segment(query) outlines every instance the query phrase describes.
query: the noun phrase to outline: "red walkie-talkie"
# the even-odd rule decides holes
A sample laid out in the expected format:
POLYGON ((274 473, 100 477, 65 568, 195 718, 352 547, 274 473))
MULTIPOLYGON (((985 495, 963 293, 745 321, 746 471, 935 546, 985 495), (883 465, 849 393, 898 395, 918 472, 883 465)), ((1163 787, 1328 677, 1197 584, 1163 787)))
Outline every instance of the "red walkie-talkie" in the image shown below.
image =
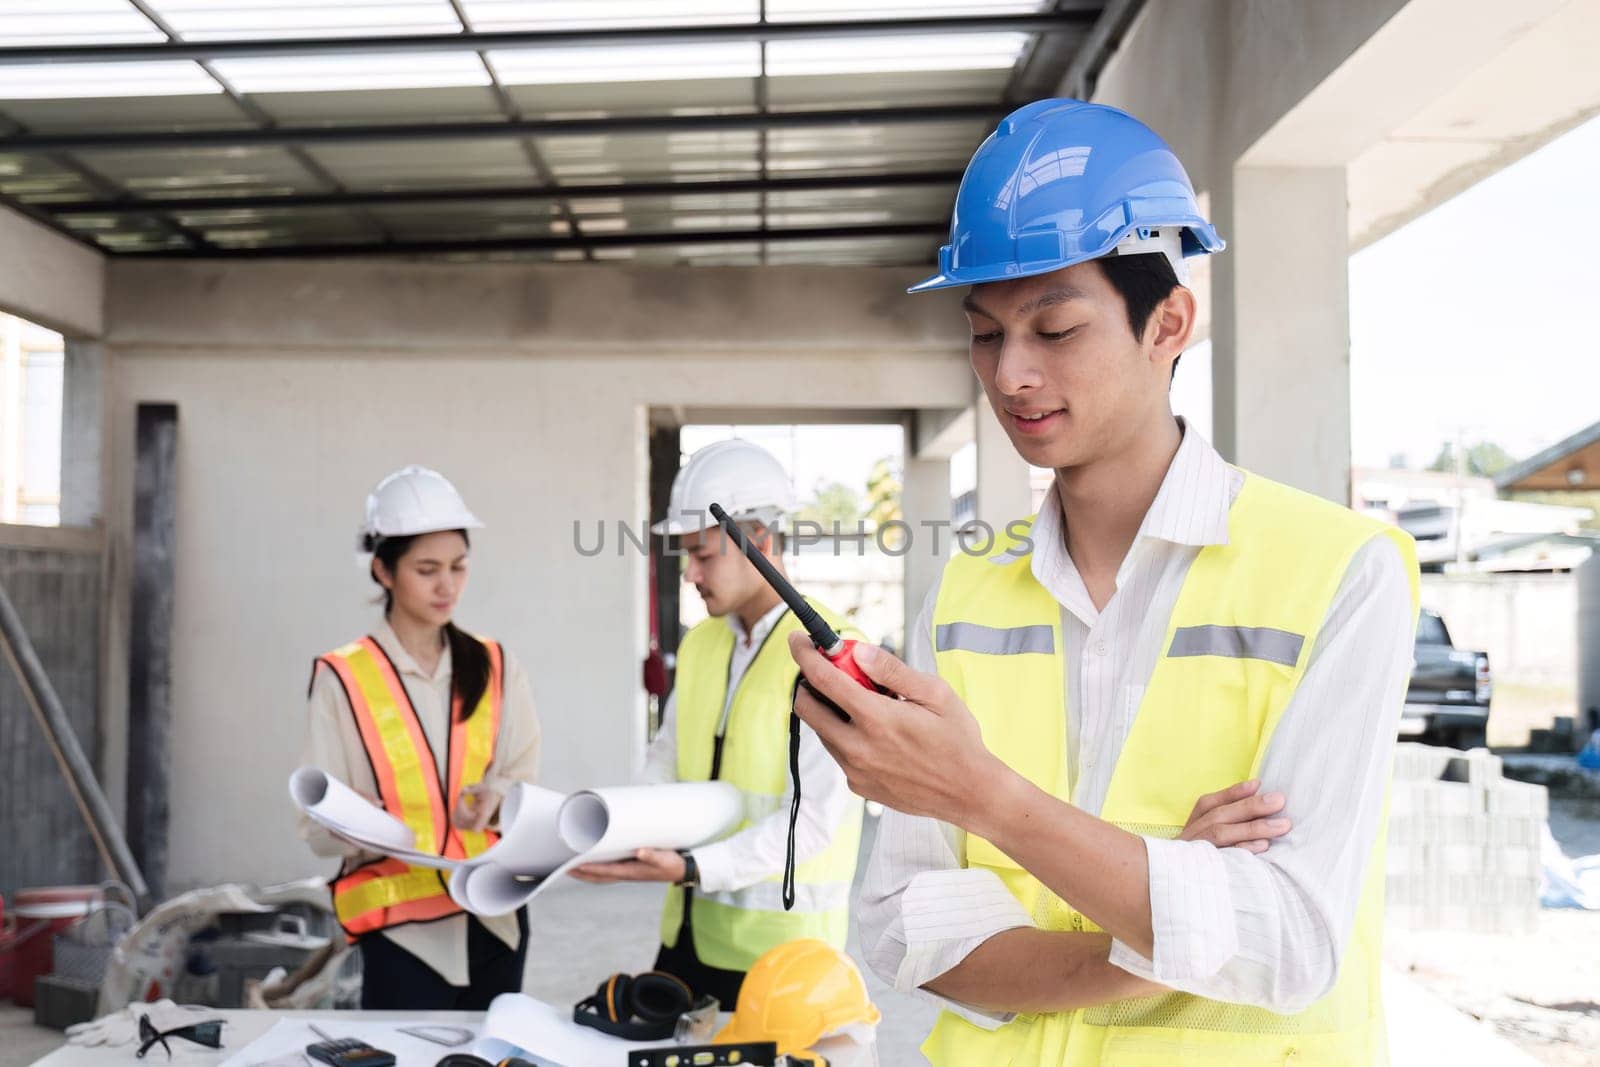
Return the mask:
MULTIPOLYGON (((819 651, 831 663, 866 689, 881 693, 888 692, 873 682, 856 662, 853 654, 857 641, 840 636, 770 562, 766 557, 752 546, 742 531, 719 504, 713 502, 709 508, 711 514, 768 583, 774 589, 793 612, 819 651)), ((799 683, 846 722, 851 721, 848 713, 812 687, 802 676, 799 683)))
MULTIPOLYGON (((888 695, 886 690, 872 681, 854 659, 855 640, 842 638, 772 565, 770 561, 752 546, 737 525, 719 504, 711 503, 708 510, 746 557, 795 614, 817 648, 831 663, 866 689, 888 695)), ((792 910, 795 902, 796 856, 795 840, 802 795, 799 759, 800 747, 800 719, 791 709, 789 729, 789 769, 792 786, 792 798, 789 816, 786 859, 782 887, 782 897, 785 911, 792 910)), ((852 721, 849 714, 810 684, 802 673, 795 684, 805 689, 846 723, 852 721)))

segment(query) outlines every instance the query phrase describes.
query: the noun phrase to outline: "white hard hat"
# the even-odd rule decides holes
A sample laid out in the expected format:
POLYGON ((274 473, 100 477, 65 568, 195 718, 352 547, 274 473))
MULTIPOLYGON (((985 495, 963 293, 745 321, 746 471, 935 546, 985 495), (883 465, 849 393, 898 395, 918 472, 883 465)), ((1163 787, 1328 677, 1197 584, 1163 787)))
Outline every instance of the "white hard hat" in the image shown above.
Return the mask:
POLYGON ((395 472, 381 480, 366 500, 364 520, 357 540, 361 551, 371 551, 380 539, 450 530, 482 528, 483 524, 468 509, 454 486, 441 474, 425 467, 412 465, 395 472))
POLYGON ((770 527, 794 508, 794 499, 788 476, 777 459, 761 447, 743 440, 725 440, 708 445, 694 453, 676 476, 672 486, 667 515, 651 528, 655 534, 671 536, 691 533, 717 525, 708 508, 717 502, 734 520, 759 522, 770 527))

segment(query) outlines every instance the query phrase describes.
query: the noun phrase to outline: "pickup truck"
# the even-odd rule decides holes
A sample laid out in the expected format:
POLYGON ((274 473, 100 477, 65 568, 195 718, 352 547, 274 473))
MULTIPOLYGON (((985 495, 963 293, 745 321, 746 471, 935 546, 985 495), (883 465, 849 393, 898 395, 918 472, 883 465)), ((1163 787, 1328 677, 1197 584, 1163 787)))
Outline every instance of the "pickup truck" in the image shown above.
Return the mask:
POLYGON ((1420 612, 1414 650, 1414 664, 1399 731, 1403 738, 1465 749, 1485 746, 1492 685, 1487 652, 1455 649, 1443 619, 1436 612, 1425 609, 1420 612))

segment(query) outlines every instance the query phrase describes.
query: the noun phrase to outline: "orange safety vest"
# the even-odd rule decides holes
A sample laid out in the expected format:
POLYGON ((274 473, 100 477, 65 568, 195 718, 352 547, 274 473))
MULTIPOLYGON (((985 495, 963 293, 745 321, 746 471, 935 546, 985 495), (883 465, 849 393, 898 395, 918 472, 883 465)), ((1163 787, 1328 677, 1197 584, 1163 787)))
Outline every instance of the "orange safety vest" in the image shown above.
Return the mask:
MULTIPOLYGON (((449 817, 465 785, 482 781, 493 756, 503 705, 503 653, 497 642, 482 640, 490 656, 490 679, 472 717, 462 722, 460 700, 452 700, 448 746, 449 787, 440 781, 437 762, 419 719, 392 661, 376 640, 369 636, 320 657, 316 662, 331 667, 345 691, 386 810, 401 819, 416 835, 417 849, 461 860, 480 854, 499 839, 492 831, 462 831, 452 825, 449 817)), ((383 858, 342 873, 331 885, 335 912, 349 939, 388 927, 443 918, 462 911, 448 894, 448 872, 411 865, 394 858, 383 858)))

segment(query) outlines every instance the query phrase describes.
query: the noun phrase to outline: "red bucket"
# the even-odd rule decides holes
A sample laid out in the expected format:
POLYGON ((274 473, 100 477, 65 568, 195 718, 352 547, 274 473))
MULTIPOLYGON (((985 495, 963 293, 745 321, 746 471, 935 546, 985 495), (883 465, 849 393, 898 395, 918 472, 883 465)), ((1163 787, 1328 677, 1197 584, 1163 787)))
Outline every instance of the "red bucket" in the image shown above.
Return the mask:
POLYGON ((10 971, 10 994, 18 1005, 32 1007, 34 1000, 34 982, 37 977, 50 974, 53 969, 53 938, 93 911, 103 899, 103 888, 96 886, 68 886, 18 890, 13 899, 14 926, 8 939, 0 940, 0 951, 10 963, 0 963, 0 972, 10 971))

